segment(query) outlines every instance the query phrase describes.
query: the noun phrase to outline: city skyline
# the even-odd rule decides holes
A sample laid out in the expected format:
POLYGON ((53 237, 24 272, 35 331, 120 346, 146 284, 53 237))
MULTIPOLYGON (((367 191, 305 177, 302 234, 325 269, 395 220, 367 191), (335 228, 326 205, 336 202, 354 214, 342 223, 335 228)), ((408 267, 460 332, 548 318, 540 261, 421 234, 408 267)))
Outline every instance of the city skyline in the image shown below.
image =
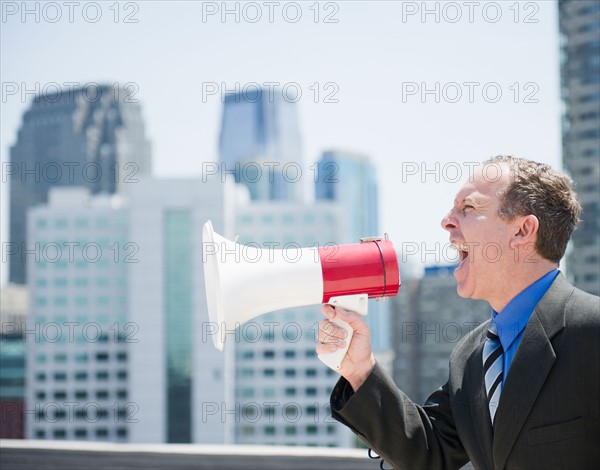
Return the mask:
MULTIPOLYGON (((319 4, 318 22, 313 21, 317 12, 304 5, 302 21, 291 23, 289 15, 251 24, 248 10, 237 24, 231 15, 222 19, 201 9, 211 2, 170 5, 163 2, 138 2, 137 23, 126 23, 124 10, 115 24, 107 5, 102 20, 92 24, 76 16, 72 24, 66 15, 59 23, 35 22, 31 14, 23 24, 19 15, 6 16, 2 28, 3 109, 2 114, 2 160, 6 163, 8 146, 14 144, 21 117, 32 97, 26 91, 68 83, 119 82, 140 102, 154 156, 156 177, 200 175, 204 164, 218 161, 218 131, 224 93, 233 89, 278 82, 293 98, 295 89, 303 92, 298 102, 305 170, 298 184, 312 186, 314 173, 309 169, 326 149, 339 149, 368 154, 376 165, 380 184, 380 231, 386 232, 400 249, 405 243, 420 250, 410 258, 417 263, 433 264, 437 255, 426 254, 448 242, 438 223, 461 182, 468 176, 471 165, 497 153, 513 153, 560 166, 560 103, 557 4, 537 3, 534 8, 502 6, 501 18, 493 23, 492 8, 475 12, 471 23, 465 5, 460 20, 454 23, 451 11, 438 5, 439 16, 412 14, 397 3, 329 2, 338 9, 319 4), (77 34, 89 40, 102 37, 93 53, 56 31, 77 34), (49 50, 68 50, 80 58, 76 63, 43 52, 49 50), (159 38, 152 33, 162 27, 170 33, 159 38), (7 47, 11 41, 21 44, 20 53, 7 47), (503 98, 493 102, 498 86, 503 98), (194 49, 189 43, 204 45, 194 49)), ((2 220, 7 220, 6 193, 2 193, 2 220)))

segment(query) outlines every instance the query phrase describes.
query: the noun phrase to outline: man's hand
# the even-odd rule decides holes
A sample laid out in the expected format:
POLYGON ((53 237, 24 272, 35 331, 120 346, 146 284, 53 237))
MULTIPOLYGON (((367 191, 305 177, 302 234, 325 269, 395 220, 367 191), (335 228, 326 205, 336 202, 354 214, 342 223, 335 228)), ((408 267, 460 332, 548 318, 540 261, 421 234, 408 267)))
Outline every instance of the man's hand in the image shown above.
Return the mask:
POLYGON ((318 337, 319 342, 316 348, 318 354, 325 354, 333 352, 345 345, 346 332, 335 324, 329 321, 334 319, 337 315, 351 326, 354 331, 350 346, 338 372, 347 379, 355 392, 362 385, 371 372, 375 365, 375 359, 372 353, 370 341, 370 333, 367 325, 359 314, 339 308, 334 308, 330 305, 324 305, 321 312, 328 318, 320 322, 318 337))

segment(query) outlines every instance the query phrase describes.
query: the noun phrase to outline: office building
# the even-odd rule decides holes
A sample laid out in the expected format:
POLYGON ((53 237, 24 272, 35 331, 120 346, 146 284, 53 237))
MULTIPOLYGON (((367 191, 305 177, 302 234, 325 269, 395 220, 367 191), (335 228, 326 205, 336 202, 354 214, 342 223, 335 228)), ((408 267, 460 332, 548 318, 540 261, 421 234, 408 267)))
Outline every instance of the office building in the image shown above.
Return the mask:
POLYGON ((49 189, 56 186, 85 186, 93 193, 107 193, 124 192, 142 175, 149 174, 151 169, 150 147, 145 135, 140 106, 129 90, 116 86, 100 85, 58 91, 54 93, 37 96, 23 116, 16 143, 10 148, 10 161, 5 168, 10 181, 10 236, 9 281, 20 284, 26 283, 26 266, 27 252, 31 247, 26 246, 26 210, 34 205, 46 203, 49 189))
POLYGON ((202 231, 204 223, 210 219, 216 232, 228 238, 233 238, 235 189, 233 184, 222 184, 218 178, 208 180, 194 179, 142 180, 130 192, 130 237, 139 247, 138 262, 129 265, 129 319, 138 329, 139 342, 131 346, 129 391, 131 399, 138 405, 135 425, 131 426, 130 442, 233 444, 234 421, 223 419, 228 406, 233 406, 234 392, 232 350, 219 351, 214 347, 209 322, 204 281, 202 231))
POLYGON ((561 39, 561 66, 562 96, 564 104, 563 127, 563 163, 566 170, 572 177, 583 208, 580 224, 573 234, 571 246, 567 258, 567 272, 574 285, 596 295, 600 295, 600 5, 597 1, 577 0, 559 0, 559 19, 561 39))
POLYGON ((303 197, 303 190, 301 142, 296 106, 293 97, 288 97, 284 89, 253 89, 226 94, 224 100, 219 146, 221 171, 230 179, 247 187, 253 200, 271 200, 300 201, 303 197))
POLYGON ((25 381, 25 348, 24 333, 28 304, 28 293, 26 288, 20 285, 11 284, 0 290, 0 439, 24 439, 25 381))
POLYGON ((30 311, 26 335, 27 352, 26 433, 28 439, 67 439, 127 441, 137 406, 129 393, 129 347, 138 335, 135 325, 128 321, 128 265, 137 259, 136 244, 129 240, 127 210, 120 197, 107 195, 92 197, 87 188, 50 188, 48 203, 31 208, 28 212, 27 243, 37 251, 28 258, 28 286, 30 293, 30 311))

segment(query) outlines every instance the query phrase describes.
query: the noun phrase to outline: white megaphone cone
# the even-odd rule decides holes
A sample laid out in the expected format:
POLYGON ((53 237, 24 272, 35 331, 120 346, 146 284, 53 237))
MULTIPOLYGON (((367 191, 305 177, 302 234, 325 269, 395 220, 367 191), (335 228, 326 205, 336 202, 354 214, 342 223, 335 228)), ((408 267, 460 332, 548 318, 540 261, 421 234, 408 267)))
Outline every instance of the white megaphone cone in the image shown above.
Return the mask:
MULTIPOLYGON (((245 322, 265 313, 288 308, 325 303, 366 315, 368 297, 386 297, 396 295, 400 285, 400 276, 396 254, 390 241, 377 238, 364 239, 361 243, 323 247, 314 247, 291 250, 261 249, 256 246, 238 244, 214 232, 212 225, 209 220, 203 227, 203 257, 209 321, 217 328, 213 338, 216 349, 223 350, 224 332, 233 330, 245 322)), ((351 341, 353 331, 347 323, 336 317, 334 322, 347 331, 346 347, 331 353, 319 355, 319 359, 333 369, 339 369, 351 341)))

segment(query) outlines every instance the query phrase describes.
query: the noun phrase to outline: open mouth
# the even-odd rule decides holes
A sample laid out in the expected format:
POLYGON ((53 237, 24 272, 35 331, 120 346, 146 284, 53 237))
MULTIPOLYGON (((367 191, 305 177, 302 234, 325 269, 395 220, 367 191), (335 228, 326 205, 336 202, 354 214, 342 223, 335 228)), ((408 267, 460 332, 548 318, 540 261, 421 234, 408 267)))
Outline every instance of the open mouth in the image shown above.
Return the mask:
POLYGON ((453 247, 457 250, 460 260, 457 269, 460 269, 465 262, 469 255, 468 248, 466 244, 460 243, 452 242, 453 247))

